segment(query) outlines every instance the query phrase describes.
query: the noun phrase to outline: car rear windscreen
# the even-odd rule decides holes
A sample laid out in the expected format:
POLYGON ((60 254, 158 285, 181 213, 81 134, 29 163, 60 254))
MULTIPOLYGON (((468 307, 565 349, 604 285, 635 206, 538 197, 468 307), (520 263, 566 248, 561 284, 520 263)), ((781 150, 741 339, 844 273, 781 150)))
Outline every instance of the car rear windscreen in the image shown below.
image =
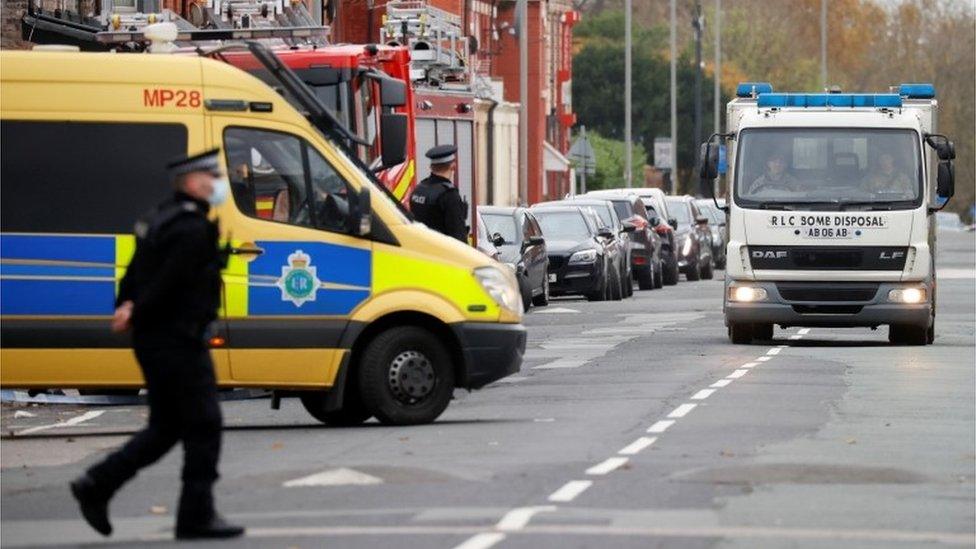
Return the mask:
POLYGON ((3 120, 0 124, 0 142, 4 143, 0 166, 0 230, 7 232, 118 234, 131 234, 134 222, 173 191, 164 167, 171 160, 187 153, 187 129, 182 124, 158 124, 19 121, 3 120))

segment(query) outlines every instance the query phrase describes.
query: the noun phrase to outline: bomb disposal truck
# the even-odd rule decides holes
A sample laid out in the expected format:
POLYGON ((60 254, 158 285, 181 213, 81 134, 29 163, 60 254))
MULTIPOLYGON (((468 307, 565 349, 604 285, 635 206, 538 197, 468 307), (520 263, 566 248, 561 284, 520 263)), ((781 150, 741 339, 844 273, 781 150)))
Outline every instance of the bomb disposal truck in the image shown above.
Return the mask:
POLYGON ((725 144, 728 155, 728 186, 726 206, 729 236, 724 301, 725 321, 733 344, 771 339, 774 327, 889 327, 889 340, 896 344, 926 344, 934 341, 937 293, 934 213, 942 208, 954 191, 954 146, 946 137, 935 133, 937 102, 932 84, 905 84, 881 94, 821 93, 775 93, 769 83, 743 83, 727 109, 728 133, 714 135, 702 147, 703 194, 713 197, 720 145, 725 144))

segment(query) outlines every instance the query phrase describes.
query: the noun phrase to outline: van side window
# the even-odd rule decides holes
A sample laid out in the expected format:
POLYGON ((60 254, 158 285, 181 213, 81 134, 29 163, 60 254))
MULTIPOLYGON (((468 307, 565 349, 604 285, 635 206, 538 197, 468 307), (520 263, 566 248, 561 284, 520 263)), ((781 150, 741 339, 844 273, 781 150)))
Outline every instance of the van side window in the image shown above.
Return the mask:
POLYGON ((3 199, 0 203, 0 229, 4 232, 92 234, 130 234, 137 219, 148 212, 174 191, 164 166, 172 158, 187 154, 187 128, 181 124, 121 123, 5 120, 0 123, 0 140, 3 144, 3 153, 0 157, 0 179, 3 185, 3 199))
POLYGON ((328 162, 305 140, 287 133, 249 128, 227 128, 224 135, 224 147, 227 158, 232 193, 238 209, 246 215, 271 221, 337 232, 344 232, 348 213, 348 198, 353 191, 328 162))

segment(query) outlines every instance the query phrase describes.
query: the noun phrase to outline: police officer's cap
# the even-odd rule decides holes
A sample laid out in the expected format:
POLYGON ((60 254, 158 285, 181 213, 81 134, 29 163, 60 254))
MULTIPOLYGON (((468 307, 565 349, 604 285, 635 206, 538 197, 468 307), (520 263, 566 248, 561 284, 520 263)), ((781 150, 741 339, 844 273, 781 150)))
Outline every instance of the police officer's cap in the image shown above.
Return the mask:
POLYGON ((426 152, 426 157, 430 159, 431 164, 438 165, 451 163, 455 161, 457 149, 455 145, 446 144, 433 147, 426 152))
POLYGON ((190 173, 199 172, 209 173, 218 178, 222 173, 219 162, 219 148, 217 148, 194 155, 177 158, 172 160, 166 167, 170 177, 174 180, 179 177, 190 173))

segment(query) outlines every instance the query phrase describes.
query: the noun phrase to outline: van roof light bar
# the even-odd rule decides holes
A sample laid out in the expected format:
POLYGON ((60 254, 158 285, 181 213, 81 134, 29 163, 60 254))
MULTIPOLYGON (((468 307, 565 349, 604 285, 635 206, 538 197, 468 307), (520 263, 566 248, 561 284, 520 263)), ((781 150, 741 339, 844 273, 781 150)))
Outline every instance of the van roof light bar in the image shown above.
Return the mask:
POLYGON ((764 93, 772 93, 773 89, 771 84, 766 82, 742 82, 737 85, 736 92, 736 97, 743 98, 752 98, 764 93))

